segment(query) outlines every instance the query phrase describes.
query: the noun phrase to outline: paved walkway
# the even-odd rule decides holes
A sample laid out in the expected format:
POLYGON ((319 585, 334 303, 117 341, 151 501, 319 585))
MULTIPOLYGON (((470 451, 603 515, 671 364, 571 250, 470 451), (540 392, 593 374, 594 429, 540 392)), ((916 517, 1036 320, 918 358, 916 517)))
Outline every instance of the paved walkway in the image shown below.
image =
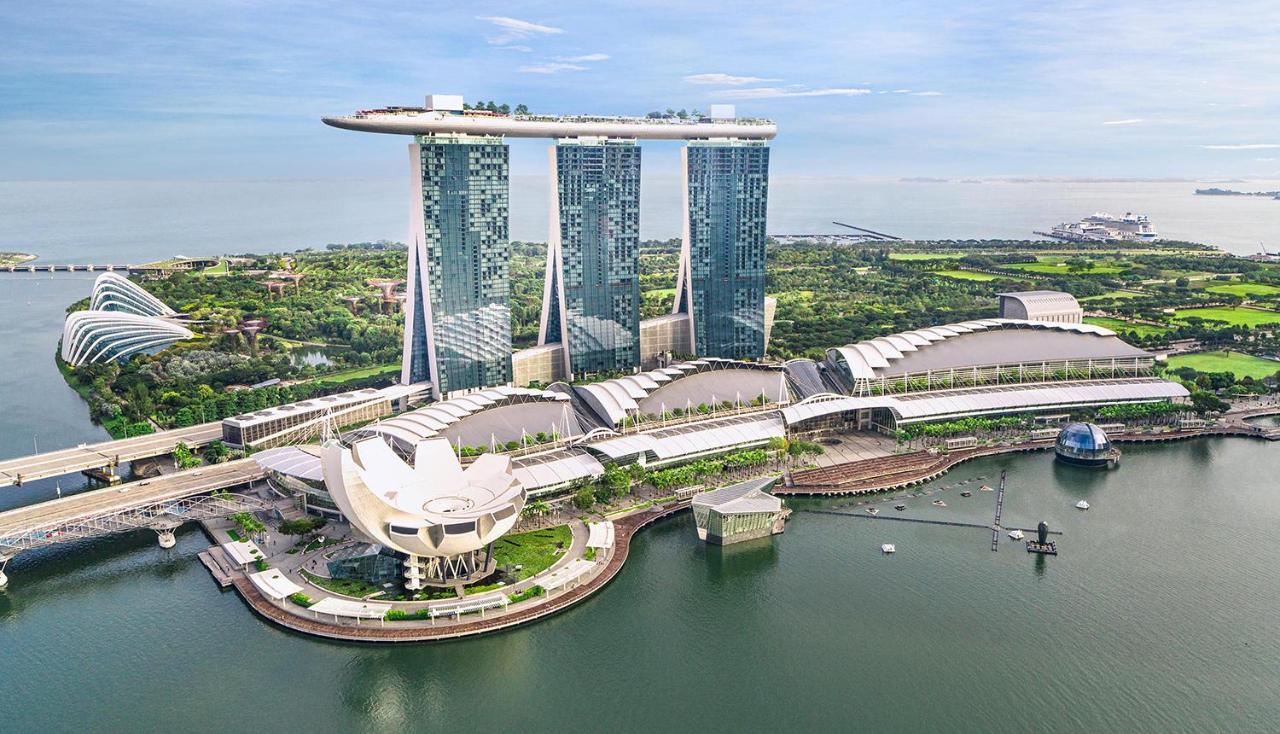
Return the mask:
POLYGON ((441 620, 434 625, 410 622, 387 622, 376 620, 334 622, 307 617, 304 608, 274 603, 262 595, 247 578, 236 578, 233 585, 255 612, 271 622, 295 631, 340 640, 376 642, 429 642, 461 638, 503 630, 557 613, 581 601, 605 586, 621 569, 629 552, 630 541, 636 532, 656 520, 687 508, 689 502, 683 501, 642 511, 615 520, 615 546, 607 561, 599 564, 595 575, 569 590, 511 605, 506 612, 488 611, 483 619, 471 614, 458 621, 441 620))

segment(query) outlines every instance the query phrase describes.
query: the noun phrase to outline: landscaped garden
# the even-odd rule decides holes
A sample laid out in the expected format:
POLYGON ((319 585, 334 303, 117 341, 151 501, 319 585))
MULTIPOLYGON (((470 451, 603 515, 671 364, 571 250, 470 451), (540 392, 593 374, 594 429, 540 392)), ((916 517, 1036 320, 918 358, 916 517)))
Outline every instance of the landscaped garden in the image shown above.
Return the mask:
POLYGON ((1168 360, 1169 368, 1189 367, 1203 373, 1231 372, 1237 379, 1247 377, 1257 380, 1272 376, 1280 371, 1280 362, 1266 359, 1239 352, 1221 351, 1214 351, 1172 356, 1168 360))

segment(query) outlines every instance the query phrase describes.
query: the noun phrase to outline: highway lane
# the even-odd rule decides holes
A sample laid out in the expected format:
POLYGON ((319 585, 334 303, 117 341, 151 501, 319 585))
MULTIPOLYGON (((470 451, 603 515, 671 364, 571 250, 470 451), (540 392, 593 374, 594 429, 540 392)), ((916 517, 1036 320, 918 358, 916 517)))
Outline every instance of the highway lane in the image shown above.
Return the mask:
POLYGON ((253 459, 248 458, 202 467, 159 477, 81 493, 0 513, 0 537, 6 537, 60 525, 83 518, 112 513, 244 484, 265 477, 264 472, 253 459))
POLYGON ((166 431, 130 438, 83 445, 76 447, 0 461, 0 487, 107 466, 114 461, 120 462, 152 457, 170 453, 179 442, 184 443, 194 450, 222 437, 221 422, 211 422, 185 428, 166 431))

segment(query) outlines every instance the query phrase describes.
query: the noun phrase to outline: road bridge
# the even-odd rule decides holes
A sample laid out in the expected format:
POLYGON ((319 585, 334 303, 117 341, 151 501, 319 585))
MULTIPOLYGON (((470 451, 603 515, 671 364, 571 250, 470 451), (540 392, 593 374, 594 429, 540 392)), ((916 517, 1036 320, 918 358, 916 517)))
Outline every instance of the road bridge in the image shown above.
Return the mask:
POLYGON ((25 482, 77 472, 94 471, 110 479, 114 478, 114 470, 122 462, 170 454, 179 442, 194 450, 222 437, 221 422, 211 422, 190 427, 154 433, 136 437, 82 445, 76 447, 0 461, 0 486, 20 485, 25 482))
POLYGON ((0 513, 0 587, 6 582, 3 572, 4 564, 19 553, 52 545, 146 528, 158 532, 162 547, 172 547, 173 531, 184 522, 225 516, 239 512, 269 509, 270 504, 254 497, 220 491, 250 484, 266 475, 253 459, 247 458, 112 487, 84 492, 0 513))

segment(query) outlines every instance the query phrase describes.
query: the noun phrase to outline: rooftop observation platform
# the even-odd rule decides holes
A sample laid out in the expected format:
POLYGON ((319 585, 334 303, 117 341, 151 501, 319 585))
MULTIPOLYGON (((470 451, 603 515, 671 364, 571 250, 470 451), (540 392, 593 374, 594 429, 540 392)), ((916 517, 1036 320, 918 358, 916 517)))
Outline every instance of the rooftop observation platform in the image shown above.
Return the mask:
POLYGON ((364 132, 407 135, 443 135, 456 134, 526 138, 576 138, 591 137, 625 139, 683 140, 713 140, 717 139, 770 140, 778 134, 776 124, 766 119, 728 117, 666 118, 588 115, 507 115, 479 110, 448 110, 411 107, 390 107, 376 110, 362 110, 350 115, 321 118, 324 123, 333 127, 364 132))

